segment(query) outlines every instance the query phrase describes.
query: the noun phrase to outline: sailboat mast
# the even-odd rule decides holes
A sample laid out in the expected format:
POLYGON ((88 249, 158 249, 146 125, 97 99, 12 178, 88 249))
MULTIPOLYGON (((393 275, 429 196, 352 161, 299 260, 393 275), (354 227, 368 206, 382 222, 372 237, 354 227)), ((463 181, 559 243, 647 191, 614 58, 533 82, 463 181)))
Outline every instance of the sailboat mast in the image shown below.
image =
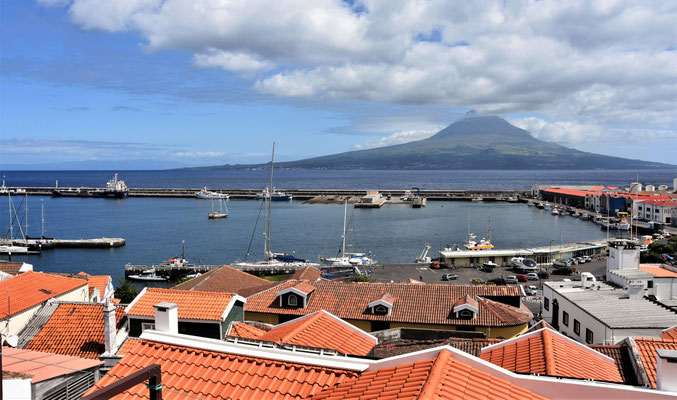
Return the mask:
POLYGON ((273 142, 272 151, 271 161, 270 176, 270 183, 267 195, 267 212, 266 231, 266 235, 264 244, 265 258, 266 260, 270 260, 272 257, 270 242, 271 222, 271 207, 273 191, 273 174, 274 164, 275 142, 273 142))
POLYGON ((27 193, 26 191, 25 198, 25 231, 24 240, 27 241, 28 237, 28 200, 27 193))
POLYGON ((12 211, 12 207, 11 194, 8 193, 8 205, 9 219, 9 223, 10 241, 14 240, 13 239, 13 226, 12 211))
POLYGON ((347 200, 345 200, 344 205, 344 219, 343 223, 342 240, 342 251, 341 256, 343 257, 345 256, 346 244, 346 231, 347 205, 347 200))
POLYGON ((491 241, 491 218, 489 215, 488 220, 488 241, 491 241))
POLYGON ((44 238, 45 236, 45 228, 44 209, 44 201, 45 200, 41 199, 41 238, 44 238))

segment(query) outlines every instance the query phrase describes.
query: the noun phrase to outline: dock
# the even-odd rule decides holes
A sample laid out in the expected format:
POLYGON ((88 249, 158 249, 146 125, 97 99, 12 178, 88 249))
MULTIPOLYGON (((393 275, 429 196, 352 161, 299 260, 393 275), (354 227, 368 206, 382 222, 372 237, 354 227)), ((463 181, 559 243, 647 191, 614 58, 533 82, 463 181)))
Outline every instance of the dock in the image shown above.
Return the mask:
POLYGON ((169 277, 169 280, 175 281, 187 275, 199 273, 202 274, 220 267, 222 265, 198 265, 194 264, 166 263, 156 265, 137 265, 127 264, 125 267, 125 277, 132 275, 139 275, 145 271, 155 271, 156 275, 161 276, 169 277))
POLYGON ((86 239, 47 239, 41 242, 43 250, 45 248, 113 248, 125 246, 126 242, 124 238, 107 238, 86 239))

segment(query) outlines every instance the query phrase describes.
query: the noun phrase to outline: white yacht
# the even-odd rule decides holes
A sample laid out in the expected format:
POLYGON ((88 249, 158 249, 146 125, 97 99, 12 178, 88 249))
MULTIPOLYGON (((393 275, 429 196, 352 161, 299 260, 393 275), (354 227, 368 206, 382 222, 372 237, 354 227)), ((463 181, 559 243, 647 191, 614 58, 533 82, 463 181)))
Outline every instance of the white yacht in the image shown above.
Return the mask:
MULTIPOLYGON (((375 262, 368 253, 359 253, 348 251, 346 251, 347 221, 347 200, 344 203, 344 218, 342 238, 342 247, 340 253, 337 257, 320 257, 320 260, 324 263, 331 266, 367 266, 375 264, 375 262)), ((353 221, 354 215, 351 218, 351 226, 353 221)), ((348 247, 352 247, 351 243, 348 247)))
POLYGON ((201 190, 195 193, 196 198, 201 199, 229 199, 229 195, 227 194, 215 192, 207 190, 206 186, 201 190))
POLYGON ((517 270, 525 272, 536 272, 538 268, 537 263, 533 260, 528 258, 520 257, 513 257, 510 262, 513 267, 517 270))
POLYGON ((147 281, 167 281, 169 277, 157 275, 155 269, 149 269, 143 271, 137 275, 130 275, 126 277, 132 280, 147 281))

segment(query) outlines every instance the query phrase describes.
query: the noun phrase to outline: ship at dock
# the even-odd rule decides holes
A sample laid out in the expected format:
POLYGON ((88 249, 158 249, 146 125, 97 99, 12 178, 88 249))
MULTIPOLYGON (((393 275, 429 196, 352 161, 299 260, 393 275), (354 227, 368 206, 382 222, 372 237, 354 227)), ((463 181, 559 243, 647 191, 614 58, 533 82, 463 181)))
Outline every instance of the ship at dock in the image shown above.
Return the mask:
POLYGON ((115 173, 113 178, 106 183, 106 187, 102 190, 94 190, 89 193, 91 197, 105 198, 116 199, 122 199, 127 197, 129 193, 129 189, 123 180, 118 180, 118 175, 119 174, 115 173))

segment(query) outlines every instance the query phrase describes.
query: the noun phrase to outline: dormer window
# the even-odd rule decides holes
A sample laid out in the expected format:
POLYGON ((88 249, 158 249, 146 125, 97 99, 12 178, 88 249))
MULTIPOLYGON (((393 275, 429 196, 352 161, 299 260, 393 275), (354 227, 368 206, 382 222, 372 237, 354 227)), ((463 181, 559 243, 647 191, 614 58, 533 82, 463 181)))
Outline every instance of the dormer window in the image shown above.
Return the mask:
POLYGON ((368 308, 370 309, 372 314, 377 315, 390 315, 392 311, 393 305, 395 301, 394 297, 386 293, 379 297, 375 299, 368 304, 368 308))
POLYGON ((383 305, 378 305, 374 307, 373 308, 373 313, 376 314, 380 315, 384 315, 388 314, 388 308, 383 305))
POLYGON ((460 298, 454 303, 452 311, 454 315, 454 318, 461 319, 473 319, 477 314, 479 309, 479 305, 477 300, 471 296, 465 295, 464 297, 460 298))
POLYGON ((293 294, 289 294, 287 298, 287 305, 295 307, 298 306, 298 300, 297 296, 293 294))
POLYGON ((459 317, 459 318, 466 319, 472 319, 474 315, 475 314, 471 311, 466 309, 467 310, 463 310, 458 313, 459 317))

